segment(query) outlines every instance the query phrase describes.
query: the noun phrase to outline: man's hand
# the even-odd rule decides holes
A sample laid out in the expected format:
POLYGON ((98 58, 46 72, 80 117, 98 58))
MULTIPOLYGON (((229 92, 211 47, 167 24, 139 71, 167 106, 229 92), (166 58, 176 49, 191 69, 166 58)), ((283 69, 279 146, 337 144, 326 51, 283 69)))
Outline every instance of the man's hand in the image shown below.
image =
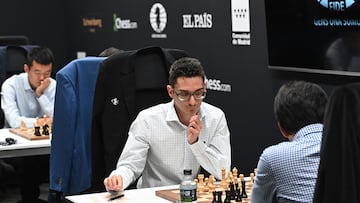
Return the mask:
POLYGON ((123 181, 122 176, 118 175, 110 175, 110 176, 104 179, 104 184, 105 186, 108 191, 115 191, 117 192, 123 190, 123 181))
POLYGON ((198 115, 195 115, 190 118, 190 119, 188 127, 188 134, 187 139, 189 144, 193 144, 198 141, 198 137, 200 133, 202 126, 202 124, 200 120, 198 115))
POLYGON ((42 82, 41 80, 41 84, 36 88, 36 93, 38 97, 40 97, 48 86, 50 85, 50 78, 45 78, 42 82))

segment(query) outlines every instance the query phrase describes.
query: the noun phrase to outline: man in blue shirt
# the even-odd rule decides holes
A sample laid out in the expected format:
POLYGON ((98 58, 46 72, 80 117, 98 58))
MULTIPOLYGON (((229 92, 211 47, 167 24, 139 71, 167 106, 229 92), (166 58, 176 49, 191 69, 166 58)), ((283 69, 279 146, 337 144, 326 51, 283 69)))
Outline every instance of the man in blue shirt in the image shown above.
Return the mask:
POLYGON ((320 157, 320 149, 323 125, 322 125, 324 113, 327 101, 327 96, 324 90, 319 86, 312 83, 301 81, 292 81, 283 85, 279 90, 274 101, 274 111, 281 134, 288 140, 269 147, 264 150, 258 162, 257 168, 257 172, 252 190, 251 203, 287 202, 312 202, 313 194, 316 181, 318 168, 320 157))
MULTIPOLYGON (((33 127, 36 121, 36 117, 41 118, 45 115, 48 117, 52 117, 54 108, 54 102, 56 86, 56 81, 50 77, 51 75, 54 58, 52 51, 48 48, 44 47, 35 47, 28 53, 28 64, 24 64, 24 73, 12 76, 5 81, 2 86, 1 99, 2 108, 4 112, 7 127, 15 128, 19 128, 22 121, 25 122, 27 128, 33 127)), ((35 156, 31 157, 24 157, 13 161, 18 168, 20 176, 21 197, 23 199, 19 202, 29 202, 33 203, 47 201, 38 199, 40 191, 39 188, 40 183, 45 181, 48 179, 49 171, 49 156, 35 156)))
POLYGON ((20 127, 21 120, 25 122, 27 127, 31 128, 35 122, 37 117, 42 118, 45 114, 50 118, 53 114, 55 93, 56 87, 56 81, 50 77, 51 75, 54 58, 50 49, 43 47, 37 47, 32 49, 28 56, 29 64, 24 64, 24 73, 12 76, 5 81, 2 86, 1 99, 1 105, 5 115, 6 123, 6 127, 16 128, 20 127))

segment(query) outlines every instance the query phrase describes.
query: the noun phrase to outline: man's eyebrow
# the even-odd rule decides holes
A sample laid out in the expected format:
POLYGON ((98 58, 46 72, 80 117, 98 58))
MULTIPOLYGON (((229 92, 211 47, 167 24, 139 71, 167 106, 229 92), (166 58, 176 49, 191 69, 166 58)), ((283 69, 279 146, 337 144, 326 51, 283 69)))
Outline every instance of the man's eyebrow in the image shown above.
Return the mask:
MULTIPOLYGON (((203 86, 202 88, 200 88, 194 91, 195 92, 205 89, 204 88, 203 86)), ((182 89, 178 90, 178 91, 187 92, 191 92, 187 90, 180 90, 182 89)))

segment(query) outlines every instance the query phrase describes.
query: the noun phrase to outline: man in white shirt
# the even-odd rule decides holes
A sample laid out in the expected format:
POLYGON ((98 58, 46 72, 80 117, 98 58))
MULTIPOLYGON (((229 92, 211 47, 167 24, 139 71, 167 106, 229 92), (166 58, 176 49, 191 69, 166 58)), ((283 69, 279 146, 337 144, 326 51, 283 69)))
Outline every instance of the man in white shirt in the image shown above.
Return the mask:
POLYGON ((205 74, 200 62, 196 59, 192 58, 181 58, 173 63, 170 70, 169 83, 167 89, 168 95, 173 99, 168 103, 160 104, 141 111, 130 127, 128 138, 122 153, 117 164, 117 168, 104 180, 104 185, 108 191, 120 191, 126 188, 138 178, 137 188, 140 188, 179 184, 183 178, 183 169, 192 169, 194 179, 200 170, 200 166, 220 180, 221 178, 221 169, 230 170, 231 160, 230 134, 224 112, 220 109, 202 101, 206 97, 205 74))
POLYGON ((7 125, 7 127, 16 128, 20 127, 21 120, 25 122, 27 127, 31 128, 35 122, 36 117, 42 118, 46 114, 49 118, 53 115, 56 81, 50 77, 51 75, 53 62, 54 60, 52 52, 48 48, 38 47, 37 48, 33 48, 29 54, 29 64, 24 64, 24 73, 12 76, 5 81, 2 86, 1 99, 1 105, 4 112, 7 125))
MULTIPOLYGON (((6 127, 19 128, 22 121, 25 122, 27 128, 33 127, 37 117, 42 118, 45 114, 48 118, 53 116, 56 85, 56 81, 50 77, 51 75, 54 58, 52 51, 48 48, 44 47, 36 47, 31 50, 28 55, 28 64, 24 64, 24 73, 12 76, 5 81, 2 86, 1 99, 1 105, 4 112, 6 123, 6 127)), ((48 179, 49 169, 49 156, 33 156, 20 158, 14 161, 19 169, 21 193, 22 203, 27 202, 35 203, 36 202, 46 202, 48 201, 38 199, 39 193, 40 193, 39 186, 40 184, 48 179)))

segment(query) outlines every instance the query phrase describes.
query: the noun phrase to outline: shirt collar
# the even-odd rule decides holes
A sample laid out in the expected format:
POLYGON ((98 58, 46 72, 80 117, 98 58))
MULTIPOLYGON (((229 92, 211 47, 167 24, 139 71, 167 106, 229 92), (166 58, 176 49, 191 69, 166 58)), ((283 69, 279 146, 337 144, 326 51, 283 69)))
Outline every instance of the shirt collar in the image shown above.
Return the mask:
MULTIPOLYGON (((168 104, 167 114, 166 117, 166 121, 176 121, 180 122, 175 110, 174 104, 174 100, 172 99, 168 104)), ((203 120, 205 117, 205 115, 203 107, 203 101, 201 105, 200 104, 199 114, 200 120, 203 120)))
POLYGON ((30 85, 30 83, 28 79, 28 73, 22 73, 22 76, 21 76, 25 91, 26 90, 33 90, 30 85))
POLYGON ((313 133, 321 133, 323 129, 323 124, 319 123, 314 123, 316 124, 311 124, 304 127, 299 130, 295 135, 294 140, 301 139, 301 138, 313 133))

